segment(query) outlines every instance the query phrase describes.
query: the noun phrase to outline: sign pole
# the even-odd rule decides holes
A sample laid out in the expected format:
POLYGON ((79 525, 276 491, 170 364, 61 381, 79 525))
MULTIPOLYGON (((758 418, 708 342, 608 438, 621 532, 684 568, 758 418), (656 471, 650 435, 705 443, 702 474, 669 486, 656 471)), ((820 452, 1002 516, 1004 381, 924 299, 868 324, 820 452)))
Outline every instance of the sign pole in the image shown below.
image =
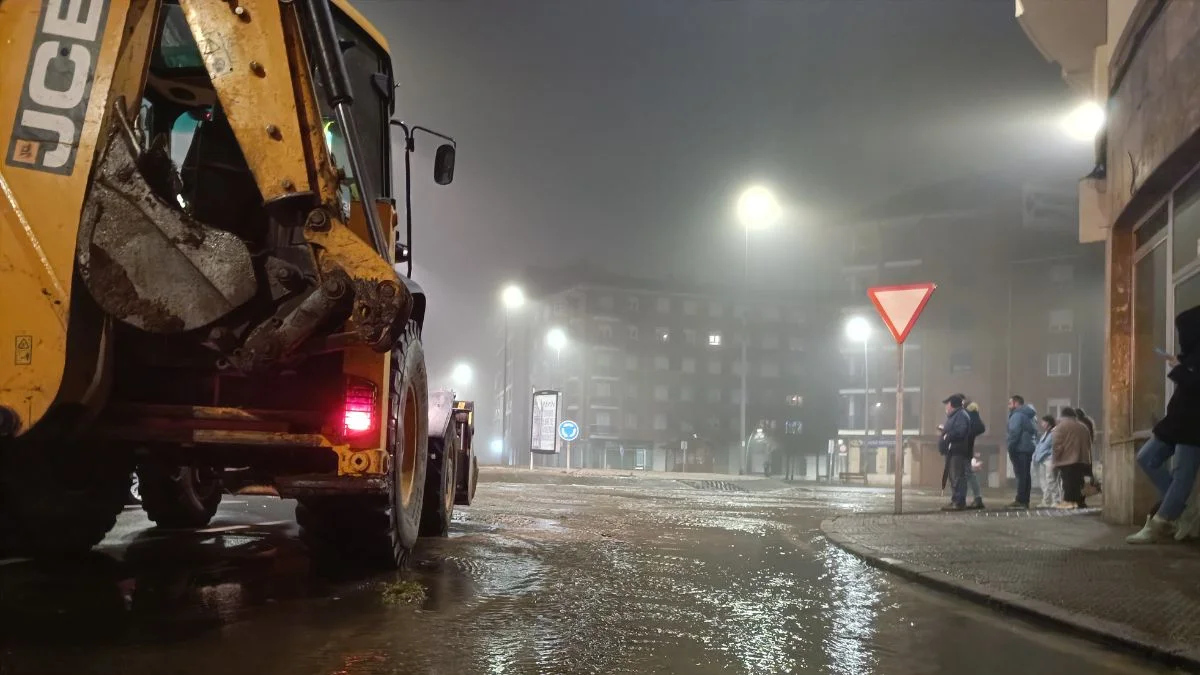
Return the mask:
POLYGON ((566 464, 568 471, 571 467, 571 442, 567 440, 566 445, 566 464))
POLYGON ((904 461, 903 430, 904 412, 904 365, 905 345, 901 341, 897 346, 897 357, 898 369, 896 395, 895 457, 894 461, 895 484, 894 511, 897 515, 902 513, 904 461))

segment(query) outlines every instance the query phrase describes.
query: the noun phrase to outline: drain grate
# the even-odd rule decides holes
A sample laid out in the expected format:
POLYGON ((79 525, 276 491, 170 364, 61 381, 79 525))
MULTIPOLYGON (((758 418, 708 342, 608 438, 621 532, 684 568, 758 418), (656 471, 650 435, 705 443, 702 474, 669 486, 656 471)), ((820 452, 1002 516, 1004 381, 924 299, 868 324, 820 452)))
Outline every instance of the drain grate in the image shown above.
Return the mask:
POLYGON ((685 480, 680 482, 693 488, 708 490, 738 492, 746 492, 745 488, 737 484, 727 481, 711 480, 691 481, 685 480))

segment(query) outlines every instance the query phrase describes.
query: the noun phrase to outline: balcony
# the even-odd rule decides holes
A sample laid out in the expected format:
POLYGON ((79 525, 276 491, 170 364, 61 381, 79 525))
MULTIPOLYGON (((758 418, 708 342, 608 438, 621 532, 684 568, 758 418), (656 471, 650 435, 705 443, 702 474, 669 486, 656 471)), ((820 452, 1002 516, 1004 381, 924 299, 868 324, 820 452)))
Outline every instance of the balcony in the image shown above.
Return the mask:
POLYGON ((1067 83, 1076 93, 1091 98, 1107 98, 1107 92, 1095 92, 1093 76, 1096 59, 1096 49, 1107 42, 1107 0, 1015 0, 1016 18, 1029 39, 1047 60, 1058 64, 1067 83))

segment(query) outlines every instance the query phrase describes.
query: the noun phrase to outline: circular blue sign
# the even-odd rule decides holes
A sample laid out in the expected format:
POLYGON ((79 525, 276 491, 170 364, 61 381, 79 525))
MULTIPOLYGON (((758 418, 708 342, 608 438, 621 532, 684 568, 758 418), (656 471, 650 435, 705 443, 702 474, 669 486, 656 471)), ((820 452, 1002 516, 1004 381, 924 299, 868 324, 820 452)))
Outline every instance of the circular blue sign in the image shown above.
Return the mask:
POLYGON ((561 439, 568 442, 574 441, 579 437, 580 429, 578 424, 571 420, 564 420, 559 424, 558 433, 561 439))

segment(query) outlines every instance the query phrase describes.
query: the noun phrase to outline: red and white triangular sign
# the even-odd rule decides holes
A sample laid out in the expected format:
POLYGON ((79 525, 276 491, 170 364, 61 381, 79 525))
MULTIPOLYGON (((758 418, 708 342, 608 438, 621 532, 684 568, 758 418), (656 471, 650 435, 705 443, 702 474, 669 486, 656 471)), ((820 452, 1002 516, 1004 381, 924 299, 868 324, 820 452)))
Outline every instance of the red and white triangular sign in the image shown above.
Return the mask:
POLYGON ((917 319, 928 302, 937 286, 932 283, 914 284, 868 288, 867 293, 897 343, 903 343, 914 326, 917 319))

